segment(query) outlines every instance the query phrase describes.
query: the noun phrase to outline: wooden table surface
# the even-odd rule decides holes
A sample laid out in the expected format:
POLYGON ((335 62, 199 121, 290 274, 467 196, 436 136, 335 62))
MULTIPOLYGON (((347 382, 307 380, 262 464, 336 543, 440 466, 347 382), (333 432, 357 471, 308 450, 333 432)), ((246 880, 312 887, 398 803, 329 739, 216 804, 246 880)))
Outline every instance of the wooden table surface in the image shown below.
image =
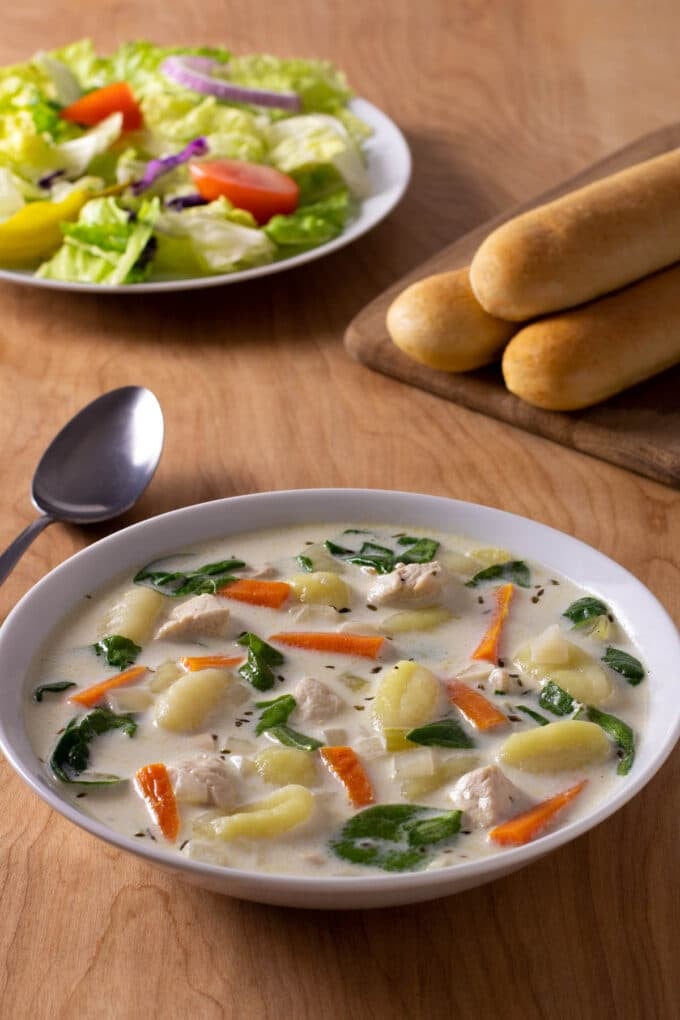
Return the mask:
MULTIPOLYGON (((146 384, 157 393, 166 415, 166 444, 161 466, 147 494, 122 524, 203 500, 262 490, 325 486, 366 486, 426 492, 497 506, 565 530, 615 558, 645 582, 673 614, 680 615, 680 501, 672 490, 377 375, 348 359, 341 342, 348 321, 385 287, 459 234, 640 135, 678 117, 677 2, 620 0, 298 0, 296 4, 109 0, 12 4, 3 14, 0 64, 88 34, 105 51, 126 38, 150 37, 161 43, 222 41, 236 51, 328 57, 345 69, 355 89, 398 121, 412 146, 415 175, 400 207, 367 237, 328 258, 260 281, 167 297, 70 295, 0 284, 0 440, 2 452, 0 546, 34 517, 28 494, 33 467, 56 428, 91 398, 122 384, 146 384)), ((507 879, 438 902, 374 912, 308 912, 254 905, 196 890, 94 840, 48 809, 3 763, 0 787, 0 1013, 3 1018, 339 1018, 670 1018, 678 1015, 678 837, 680 756, 677 751, 639 797, 588 835, 507 879)), ((2 617, 43 574, 110 529, 85 530, 57 525, 40 537, 0 591, 2 617)))

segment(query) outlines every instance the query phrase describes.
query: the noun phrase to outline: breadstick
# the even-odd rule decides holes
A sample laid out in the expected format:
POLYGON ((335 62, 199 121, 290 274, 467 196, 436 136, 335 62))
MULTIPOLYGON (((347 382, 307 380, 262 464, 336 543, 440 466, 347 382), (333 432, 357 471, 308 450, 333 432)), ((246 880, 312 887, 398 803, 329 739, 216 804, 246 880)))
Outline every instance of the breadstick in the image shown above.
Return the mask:
POLYGON ((415 360, 431 368, 453 372, 465 372, 482 366, 498 358, 505 344, 518 327, 486 314, 476 300, 470 287, 468 268, 427 277, 407 287, 392 303, 387 314, 387 327, 393 341, 398 347, 415 360))
POLYGON ((502 365, 505 382, 510 391, 530 404, 552 410, 574 410, 590 406, 646 379, 680 361, 680 263, 634 284, 622 290, 576 309, 543 319, 520 330, 505 348, 502 365))
POLYGON ((680 260, 680 148, 600 180, 506 222, 487 237, 473 258, 470 273, 472 289, 486 312, 513 321, 525 321, 540 315, 573 307, 619 288, 680 260))

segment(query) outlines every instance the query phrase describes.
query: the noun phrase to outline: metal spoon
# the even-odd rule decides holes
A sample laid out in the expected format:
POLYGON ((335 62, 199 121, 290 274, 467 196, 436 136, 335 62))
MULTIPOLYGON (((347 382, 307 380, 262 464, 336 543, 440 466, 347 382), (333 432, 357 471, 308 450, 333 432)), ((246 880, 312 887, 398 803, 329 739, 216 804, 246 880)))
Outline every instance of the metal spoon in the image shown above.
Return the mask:
POLYGON ((132 507, 151 481, 162 452, 164 429, 163 416, 159 402, 152 392, 143 387, 127 386, 109 392, 90 403, 64 426, 42 456, 34 475, 31 494, 32 502, 41 513, 10 545, 0 557, 0 583, 5 579, 30 544, 46 526, 56 521, 83 524, 101 522, 117 517, 132 507))

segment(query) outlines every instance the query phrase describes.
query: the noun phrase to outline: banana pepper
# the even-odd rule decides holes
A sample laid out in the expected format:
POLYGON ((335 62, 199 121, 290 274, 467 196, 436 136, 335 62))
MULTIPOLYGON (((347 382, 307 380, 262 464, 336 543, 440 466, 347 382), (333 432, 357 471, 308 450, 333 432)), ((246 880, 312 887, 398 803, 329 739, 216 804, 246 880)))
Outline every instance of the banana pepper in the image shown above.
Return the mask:
POLYGON ((50 257, 60 246, 63 240, 60 223, 76 220, 82 207, 92 196, 90 192, 82 189, 75 189, 60 202, 42 201, 29 202, 13 215, 0 224, 0 264, 24 265, 50 257))

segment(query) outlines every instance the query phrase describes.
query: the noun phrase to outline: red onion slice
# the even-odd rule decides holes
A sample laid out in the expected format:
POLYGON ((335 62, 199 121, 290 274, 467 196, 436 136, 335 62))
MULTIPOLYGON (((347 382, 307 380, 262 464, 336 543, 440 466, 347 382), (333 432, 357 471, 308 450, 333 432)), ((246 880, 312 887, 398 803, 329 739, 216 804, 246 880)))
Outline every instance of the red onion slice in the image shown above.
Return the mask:
POLYGON ((215 67, 226 68, 224 64, 206 57, 193 57, 171 56, 166 59, 161 66, 161 70, 165 75, 178 84, 193 91, 231 101, 278 108, 296 112, 301 110, 301 99, 295 92, 281 92, 244 87, 212 77, 209 72, 215 67))

